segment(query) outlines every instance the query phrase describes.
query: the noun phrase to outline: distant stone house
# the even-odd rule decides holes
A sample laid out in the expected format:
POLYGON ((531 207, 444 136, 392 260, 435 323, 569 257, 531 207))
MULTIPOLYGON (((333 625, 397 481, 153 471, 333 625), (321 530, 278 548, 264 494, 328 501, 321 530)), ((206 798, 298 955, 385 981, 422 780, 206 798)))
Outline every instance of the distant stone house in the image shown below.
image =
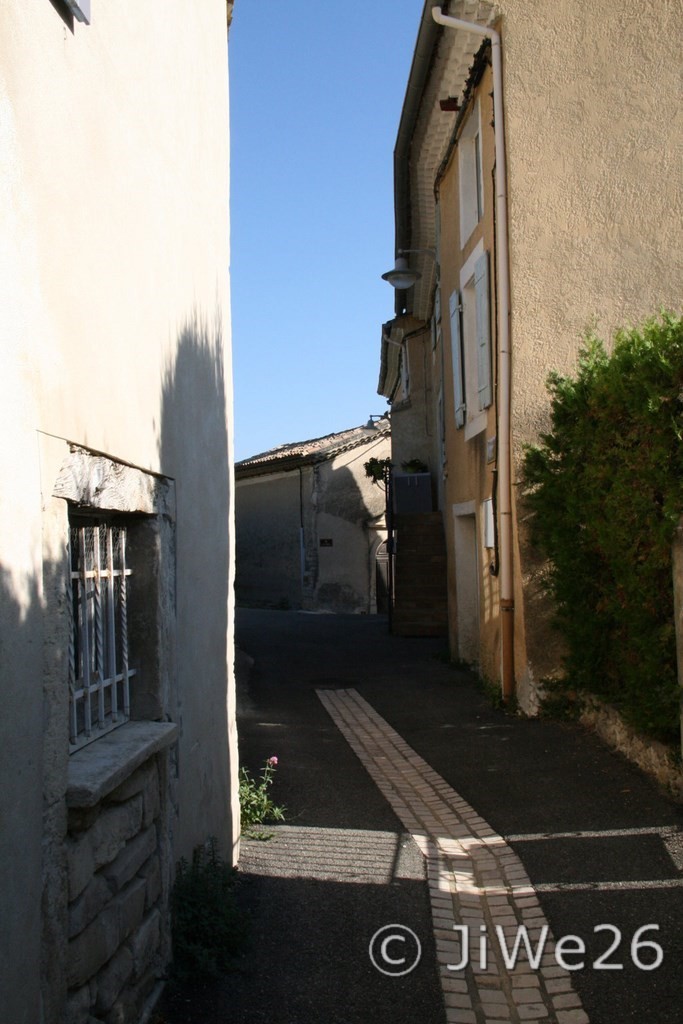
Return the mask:
POLYGON ((390 427, 387 419, 300 443, 287 444, 236 463, 236 602, 254 607, 287 608, 344 613, 369 613, 386 610, 386 533, 384 488, 367 478, 363 464, 372 458, 385 459, 390 454, 390 427))
MULTIPOLYGON (((529 712, 536 710, 540 680, 558 669, 561 653, 542 583, 543 569, 530 543, 518 486, 523 449, 549 427, 548 374, 574 372, 584 333, 591 324, 607 339, 618 328, 681 305, 681 110, 680 71, 681 5, 651 0, 496 0, 455 0, 439 5, 425 0, 394 152, 395 253, 395 316, 382 326, 379 392, 391 401, 393 463, 416 457, 428 466, 447 554, 448 631, 452 656, 472 664, 529 712)), ((397 614, 402 582, 399 564, 396 573, 397 614)))
POLYGON ((226 0, 153 0, 132 6, 85 0, 9 0, 0 6, 0 462, 0 644, 2 785, 0 795, 0 1018, 8 1024, 132 1024, 149 1015, 171 955, 169 899, 175 863, 213 835, 230 861, 237 857, 239 834, 233 671, 233 575, 229 262, 229 124, 226 0))

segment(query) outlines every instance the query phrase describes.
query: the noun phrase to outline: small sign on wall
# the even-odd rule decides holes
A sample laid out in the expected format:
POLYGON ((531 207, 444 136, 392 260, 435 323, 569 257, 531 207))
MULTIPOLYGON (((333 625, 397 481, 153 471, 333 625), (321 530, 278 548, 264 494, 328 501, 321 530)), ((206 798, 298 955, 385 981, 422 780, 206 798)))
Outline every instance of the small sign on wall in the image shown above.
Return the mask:
POLYGON ((320 547, 333 547, 333 538, 321 538, 319 542, 320 547))

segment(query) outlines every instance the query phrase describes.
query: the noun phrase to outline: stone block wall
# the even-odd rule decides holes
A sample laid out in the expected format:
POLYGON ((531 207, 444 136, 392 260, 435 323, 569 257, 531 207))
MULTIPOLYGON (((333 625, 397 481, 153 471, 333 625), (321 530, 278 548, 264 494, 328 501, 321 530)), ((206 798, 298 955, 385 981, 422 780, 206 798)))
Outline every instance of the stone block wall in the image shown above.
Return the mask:
POLYGON ((67 862, 68 875, 67 1024, 127 1024, 138 1020, 143 1007, 157 985, 167 963, 170 940, 168 865, 164 824, 165 754, 157 754, 142 764, 130 776, 93 807, 70 807, 68 817, 67 862))

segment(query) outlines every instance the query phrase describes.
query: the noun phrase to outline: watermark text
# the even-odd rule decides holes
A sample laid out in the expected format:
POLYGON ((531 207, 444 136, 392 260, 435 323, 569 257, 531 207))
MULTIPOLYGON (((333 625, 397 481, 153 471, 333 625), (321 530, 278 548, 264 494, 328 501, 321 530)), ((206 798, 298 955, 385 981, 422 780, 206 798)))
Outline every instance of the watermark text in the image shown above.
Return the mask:
MULTIPOLYGON (((593 929, 593 934, 607 933, 608 946, 593 960, 587 959, 587 949, 585 940, 577 935, 569 934, 562 937, 555 942, 552 952, 556 964, 566 971, 575 971, 590 967, 595 970, 624 970, 623 934, 619 928, 611 924, 598 924, 593 929)), ((495 935, 499 951, 506 968, 512 971, 523 955, 534 970, 538 970, 546 948, 549 930, 544 924, 536 938, 532 939, 526 926, 520 924, 513 934, 499 925, 495 925, 495 935)), ((470 942, 470 926, 453 925, 460 942, 460 961, 446 966, 450 971, 461 971, 473 962, 482 970, 487 970, 493 939, 489 934, 487 926, 481 925, 474 940, 470 942)), ((662 946, 650 937, 645 937, 648 933, 659 931, 659 924, 646 924, 637 929, 631 937, 627 955, 637 969, 650 972, 660 966, 664 957, 662 946)))

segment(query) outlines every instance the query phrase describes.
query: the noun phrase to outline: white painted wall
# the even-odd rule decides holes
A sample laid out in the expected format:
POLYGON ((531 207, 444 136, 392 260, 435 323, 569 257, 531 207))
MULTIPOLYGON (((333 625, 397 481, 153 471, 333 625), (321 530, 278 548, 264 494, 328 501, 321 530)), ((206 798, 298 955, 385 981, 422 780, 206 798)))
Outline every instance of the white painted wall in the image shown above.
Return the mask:
POLYGON ((92 24, 69 27, 49 0, 4 3, 0 11, 0 413, 4 438, 0 450, 0 616, 3 707, 0 729, 4 781, 0 807, 0 868, 4 881, 0 903, 3 1018, 21 1024, 41 1020, 39 1002, 42 799, 42 666, 59 652, 43 644, 51 629, 42 616, 43 573, 61 572, 62 550, 43 534, 43 509, 54 485, 54 463, 41 464, 39 437, 51 436, 67 453, 69 441, 176 480, 177 662, 180 723, 177 856, 213 833, 231 850, 238 831, 230 816, 236 810, 232 610, 232 407, 229 277, 229 141, 226 6, 224 0, 148 0, 143 4, 92 3, 92 24))

